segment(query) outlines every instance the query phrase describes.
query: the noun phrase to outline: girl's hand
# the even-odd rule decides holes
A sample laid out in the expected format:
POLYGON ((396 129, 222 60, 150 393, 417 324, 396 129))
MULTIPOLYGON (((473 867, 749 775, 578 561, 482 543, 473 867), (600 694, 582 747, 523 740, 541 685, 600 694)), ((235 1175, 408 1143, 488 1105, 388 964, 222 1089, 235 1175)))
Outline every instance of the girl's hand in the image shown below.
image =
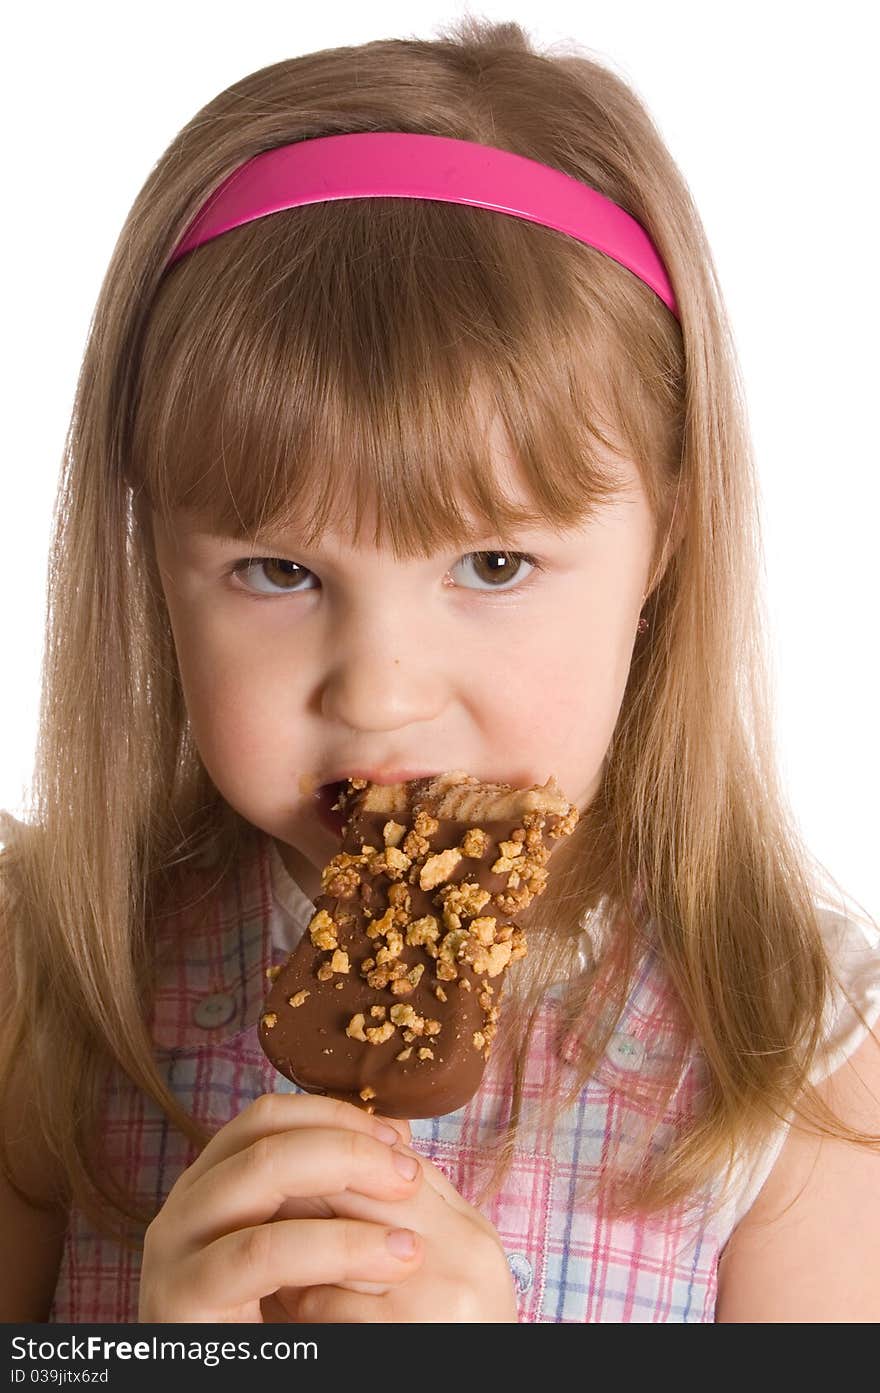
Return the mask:
POLYGON ((423 1260, 398 1283, 375 1283, 371 1288, 324 1283, 302 1291, 280 1292, 274 1319, 286 1318, 297 1323, 470 1322, 517 1322, 518 1316, 514 1282, 499 1236, 491 1223, 459 1194, 439 1169, 405 1145, 398 1149, 418 1160, 424 1179, 410 1196, 388 1201, 358 1194, 327 1196, 335 1213, 352 1221, 407 1227, 421 1236, 423 1260))
POLYGON ((392 1144, 409 1138, 408 1124, 373 1117, 349 1104, 314 1095, 265 1094, 217 1132, 194 1163, 178 1179, 145 1235, 138 1319, 143 1322, 223 1322, 256 1323, 277 1318, 279 1296, 296 1295, 286 1289, 353 1282, 358 1290, 389 1290, 420 1266, 423 1246, 417 1236, 411 1256, 397 1256, 392 1235, 406 1223, 334 1212, 321 1197, 331 1193, 381 1203, 383 1214, 395 1214, 395 1204, 417 1192, 423 1183, 420 1166, 409 1180, 397 1167, 409 1149, 392 1144))

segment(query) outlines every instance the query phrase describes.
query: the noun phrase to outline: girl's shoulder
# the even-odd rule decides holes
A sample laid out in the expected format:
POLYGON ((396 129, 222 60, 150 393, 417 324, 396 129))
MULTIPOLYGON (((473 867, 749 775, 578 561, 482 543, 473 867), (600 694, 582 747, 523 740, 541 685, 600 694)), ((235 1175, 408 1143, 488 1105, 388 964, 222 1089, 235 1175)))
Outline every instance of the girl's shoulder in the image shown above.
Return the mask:
MULTIPOLYGON (((877 1150, 805 1125, 780 1128, 779 1140, 761 1160, 739 1205, 736 1225, 720 1260, 717 1317, 720 1322, 779 1321, 876 1321, 880 1318, 875 1257, 880 1248, 880 1212, 875 1202, 880 1166, 877 1150)), ((827 1011, 823 1047, 810 1074, 817 1096, 846 1128, 878 1138, 880 1131, 880 936, 871 924, 827 906, 822 909, 822 929, 837 979, 827 1011)))
MULTIPOLYGON (((866 1051, 880 1054, 874 1047, 880 1016, 880 934, 870 923, 853 913, 826 903, 816 903, 818 922, 832 967, 833 979, 824 1014, 822 1041, 809 1073, 809 1081, 833 1107, 830 1095, 839 1091, 839 1080, 853 1071, 843 1067, 856 1062, 866 1051)), ((736 1202, 731 1215, 731 1229, 735 1229, 748 1213, 752 1218, 757 1212, 753 1205, 775 1171, 775 1185, 782 1171, 776 1168, 786 1147, 791 1155, 795 1145, 789 1140, 800 1133, 799 1127, 793 1134, 790 1123, 780 1123, 757 1152, 739 1156, 736 1168, 736 1202)))

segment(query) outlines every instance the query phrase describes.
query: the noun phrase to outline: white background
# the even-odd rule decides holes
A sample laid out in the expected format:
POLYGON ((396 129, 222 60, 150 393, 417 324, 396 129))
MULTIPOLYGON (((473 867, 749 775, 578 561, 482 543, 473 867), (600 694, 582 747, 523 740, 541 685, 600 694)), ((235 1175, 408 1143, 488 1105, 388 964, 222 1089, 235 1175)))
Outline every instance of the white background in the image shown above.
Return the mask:
MULTIPOLYGON (((713 250, 744 374, 760 474, 780 758, 790 803, 810 847, 857 901, 880 916, 877 717, 878 573, 877 325, 876 84, 871 3, 834 4, 627 0, 510 0, 475 7, 477 14, 520 20, 540 45, 573 40, 628 79, 647 104, 694 195, 713 250)), ((27 6, 7 20, 3 104, 5 187, 1 232, 4 273, 4 446, 0 495, 0 587, 4 667, 0 687, 0 807, 21 816, 35 740, 51 510, 78 367, 101 278, 130 204, 165 145, 198 108, 238 77, 289 55, 382 37, 430 37, 465 6, 376 0, 367 9, 327 6, 323 19, 296 3, 154 0, 146 7, 80 3, 27 6)))

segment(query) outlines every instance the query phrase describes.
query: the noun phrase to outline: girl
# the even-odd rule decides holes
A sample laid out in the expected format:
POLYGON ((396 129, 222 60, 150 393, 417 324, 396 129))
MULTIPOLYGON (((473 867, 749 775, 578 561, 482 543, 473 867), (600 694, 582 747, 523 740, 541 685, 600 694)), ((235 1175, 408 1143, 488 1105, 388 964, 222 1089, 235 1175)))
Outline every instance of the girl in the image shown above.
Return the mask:
POLYGON ((873 1320, 880 1317, 878 1178, 880 951, 877 932, 824 899, 819 867, 799 841, 777 779, 762 647, 755 476, 734 358, 708 246, 682 178, 643 107, 620 79, 584 56, 540 54, 519 25, 464 20, 438 40, 379 41, 278 62, 223 91, 174 140, 134 202, 102 288, 77 393, 50 575, 50 623, 32 820, 8 824, 0 867, 3 1318, 66 1321, 610 1321, 873 1320), (495 1052, 472 1103, 447 1117, 395 1124, 288 1086, 261 1055, 256 1030, 268 977, 307 927, 335 839, 318 816, 314 787, 351 773, 385 781, 457 767, 519 785, 557 778, 582 815, 528 924, 529 955, 511 971, 495 1052))

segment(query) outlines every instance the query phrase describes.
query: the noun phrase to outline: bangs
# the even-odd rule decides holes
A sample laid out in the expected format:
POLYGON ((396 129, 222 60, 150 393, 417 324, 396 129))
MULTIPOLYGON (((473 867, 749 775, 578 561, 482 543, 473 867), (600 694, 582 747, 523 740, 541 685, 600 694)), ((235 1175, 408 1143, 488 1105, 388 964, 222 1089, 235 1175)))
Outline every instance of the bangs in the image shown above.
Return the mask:
POLYGON ((358 546, 366 519, 374 518, 373 546, 391 547, 397 559, 424 556, 483 534, 505 539, 521 526, 576 527, 627 490, 627 473, 616 467, 607 406, 621 395, 608 361, 608 341, 582 292, 588 273, 630 275, 599 253, 549 229, 459 205, 403 199, 363 199, 308 206, 272 215, 218 237, 179 262, 162 284, 145 337, 128 469, 130 482, 167 521, 177 509, 194 510, 215 534, 249 538, 294 529, 307 546, 318 546, 325 530, 340 532, 358 546), (496 423, 518 487, 519 505, 499 478, 496 423))

